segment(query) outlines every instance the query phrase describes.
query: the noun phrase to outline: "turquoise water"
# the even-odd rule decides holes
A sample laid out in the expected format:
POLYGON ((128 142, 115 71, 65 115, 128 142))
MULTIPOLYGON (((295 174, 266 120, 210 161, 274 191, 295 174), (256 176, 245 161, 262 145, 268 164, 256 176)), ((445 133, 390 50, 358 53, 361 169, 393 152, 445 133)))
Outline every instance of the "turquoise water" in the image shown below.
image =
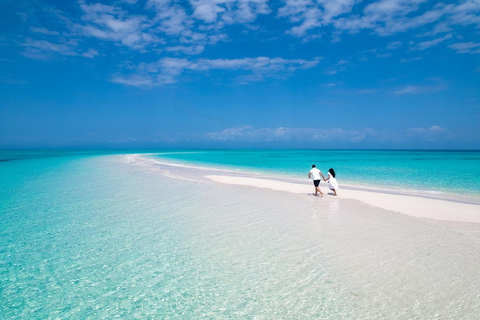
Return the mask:
MULTIPOLYGON (((155 153, 156 158, 188 164, 264 174, 283 176, 294 178, 305 178, 313 162, 325 175, 329 168, 334 168, 340 183, 401 190, 437 193, 461 194, 469 196, 480 197, 480 151, 390 151, 338 150, 166 150, 132 150, 128 153, 155 153)), ((0 150, 0 162, 51 157, 86 156, 105 154, 122 154, 126 151, 98 151, 0 150)))
MULTIPOLYGON (((166 177, 155 168, 129 163, 124 156, 69 153, 37 152, 0 163, 0 319, 97 319, 101 318, 150 319, 400 319, 439 317, 458 319, 475 319, 480 309, 478 266, 480 262, 478 227, 469 226, 460 232, 430 222, 390 213, 355 202, 342 201, 333 197, 319 198, 263 190, 229 187, 212 183, 179 180, 166 177)), ((227 152, 234 158, 243 152, 227 152)))
POLYGON ((303 259, 298 250, 290 254, 289 237, 275 238, 277 232, 288 233, 283 225, 277 231, 272 223, 258 223, 259 212, 271 212, 278 204, 272 200, 254 202, 246 206, 237 206, 237 193, 219 195, 222 188, 212 192, 193 183, 168 179, 149 170, 130 166, 119 156, 79 156, 75 153, 58 156, 47 153, 18 161, 2 162, 0 168, 0 319, 78 319, 121 318, 126 319, 267 318, 304 317, 312 315, 334 317, 356 313, 344 300, 334 304, 316 301, 321 296, 332 298, 341 295, 341 290, 325 275, 326 271, 320 259, 313 259, 317 266, 299 264, 295 257, 303 259), (320 285, 309 288, 302 287, 303 273, 317 269, 315 277, 320 285), (214 193, 215 199, 208 198, 214 193))
POLYGON ((226 169, 239 170, 285 176, 296 178, 305 178, 313 163, 320 169, 326 176, 329 168, 334 168, 339 183, 353 184, 413 191, 441 192, 463 194, 474 196, 480 196, 480 151, 372 151, 350 150, 235 150, 188 151, 181 152, 167 152, 157 155, 158 158, 205 166, 213 166, 226 169))

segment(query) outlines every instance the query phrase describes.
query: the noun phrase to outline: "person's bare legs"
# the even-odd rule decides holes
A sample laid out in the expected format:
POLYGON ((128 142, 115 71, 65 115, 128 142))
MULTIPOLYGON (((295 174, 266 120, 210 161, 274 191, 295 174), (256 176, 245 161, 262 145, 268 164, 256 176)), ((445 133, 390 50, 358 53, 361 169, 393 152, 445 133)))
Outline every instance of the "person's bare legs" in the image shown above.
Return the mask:
POLYGON ((336 190, 334 189, 329 189, 332 190, 334 192, 334 196, 337 196, 336 190))
POLYGON ((317 190, 320 194, 322 198, 323 197, 323 193, 320 188, 321 187, 316 187, 316 196, 317 194, 317 190))

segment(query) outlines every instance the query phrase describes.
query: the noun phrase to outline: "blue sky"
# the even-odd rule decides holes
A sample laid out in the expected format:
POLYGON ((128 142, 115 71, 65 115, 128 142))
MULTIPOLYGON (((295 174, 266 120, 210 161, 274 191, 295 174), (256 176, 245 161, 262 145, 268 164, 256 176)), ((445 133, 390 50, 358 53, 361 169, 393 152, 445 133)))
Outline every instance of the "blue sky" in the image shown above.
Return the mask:
POLYGON ((128 0, 108 1, 0 0, 0 148, 75 147, 114 148, 238 148, 263 147, 286 148, 385 148, 480 149, 480 1, 381 0, 377 1, 342 0, 128 0))

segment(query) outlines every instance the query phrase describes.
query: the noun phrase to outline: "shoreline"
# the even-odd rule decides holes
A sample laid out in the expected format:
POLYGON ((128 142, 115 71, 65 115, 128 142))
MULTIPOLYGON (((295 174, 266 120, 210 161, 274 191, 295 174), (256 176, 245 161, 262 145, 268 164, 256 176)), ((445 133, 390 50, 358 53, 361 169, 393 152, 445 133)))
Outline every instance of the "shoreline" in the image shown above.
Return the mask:
MULTIPOLYGON (((371 192, 375 193, 408 196, 448 201, 460 203, 480 205, 480 196, 441 191, 418 189, 407 190, 403 188, 390 185, 386 185, 382 187, 352 182, 342 182, 340 186, 342 190, 346 189, 350 190, 371 192)), ((310 179, 296 178, 284 175, 276 175, 265 172, 258 172, 239 169, 218 168, 214 167, 191 164, 180 162, 168 161, 147 157, 158 153, 149 153, 147 154, 133 154, 136 156, 151 160, 161 165, 171 166, 189 169, 207 170, 219 172, 230 173, 236 176, 240 176, 253 177, 261 179, 268 179, 298 184, 311 183, 310 179)), ((321 181, 321 186, 325 186, 325 182, 321 181)))
MULTIPOLYGON (((420 218, 425 218, 437 220, 480 223, 480 205, 456 202, 446 200, 432 199, 419 196, 412 196, 346 189, 339 189, 337 197, 331 195, 332 198, 346 199, 354 199, 369 205, 390 211, 420 218)), ((213 181, 226 184, 247 186, 270 189, 276 191, 283 191, 300 194, 306 194, 314 188, 310 186, 277 181, 268 179, 248 178, 235 176, 217 175, 207 175, 206 177, 213 181)), ((327 186, 321 185, 324 197, 328 197, 331 193, 327 186)))
MULTIPOLYGON (((340 186, 337 197, 333 196, 326 183, 322 181, 320 185, 324 194, 324 198, 329 198, 341 201, 345 199, 356 200, 368 205, 386 210, 419 218, 424 218, 445 221, 480 223, 480 202, 463 200, 435 197, 428 195, 405 194, 389 190, 374 190, 353 186, 340 186)), ((269 189, 275 191, 297 194, 311 195, 314 189, 311 180, 298 180, 242 172, 238 171, 186 165, 177 163, 160 161, 140 154, 133 154, 123 157, 128 159, 127 163, 139 161, 144 161, 154 164, 157 168, 168 172, 170 177, 191 180, 187 177, 195 176, 200 179, 223 184, 269 189), (176 171, 172 177, 172 169, 176 171)))

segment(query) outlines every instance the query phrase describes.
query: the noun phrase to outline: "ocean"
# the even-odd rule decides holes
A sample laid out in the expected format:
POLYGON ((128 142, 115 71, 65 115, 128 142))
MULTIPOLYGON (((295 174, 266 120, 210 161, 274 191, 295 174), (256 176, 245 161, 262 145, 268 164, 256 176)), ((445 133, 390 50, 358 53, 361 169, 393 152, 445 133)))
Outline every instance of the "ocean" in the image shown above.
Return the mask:
POLYGON ((335 170, 339 183, 350 185, 427 194, 449 194, 480 197, 480 151, 417 151, 340 150, 195 150, 186 150, 182 151, 169 151, 158 153, 155 157, 164 160, 196 165, 261 174, 265 174, 300 179, 306 177, 313 163, 326 175, 330 167, 335 170))
MULTIPOLYGON (((175 179, 153 166, 145 166, 131 161, 123 152, 33 151, 0 151, 0 319, 85 319, 89 318, 166 319, 395 319, 418 318, 475 319, 480 312, 478 266, 480 262, 480 230, 477 225, 437 223, 390 212, 353 201, 331 197, 320 200, 314 197, 190 180, 175 179)), ((450 190, 445 182, 438 188, 430 179, 456 181, 463 179, 454 192, 478 193, 478 152, 287 151, 163 151, 153 150, 147 155, 156 159, 249 172, 305 178, 313 161, 325 172, 330 166, 336 169, 339 182, 381 184, 403 188, 409 185, 388 181, 387 176, 404 180, 413 179, 416 188, 431 191, 450 190)))

